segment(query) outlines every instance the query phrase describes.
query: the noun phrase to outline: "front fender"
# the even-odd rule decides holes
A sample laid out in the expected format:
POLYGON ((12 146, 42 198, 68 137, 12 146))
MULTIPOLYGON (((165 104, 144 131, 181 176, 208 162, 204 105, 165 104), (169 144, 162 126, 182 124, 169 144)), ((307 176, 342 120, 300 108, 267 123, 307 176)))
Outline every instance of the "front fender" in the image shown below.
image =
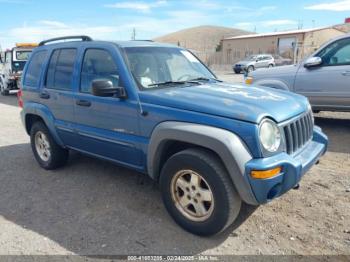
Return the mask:
POLYGON ((245 164, 253 158, 244 143, 236 134, 223 129, 204 125, 181 122, 176 122, 170 121, 159 124, 153 131, 148 149, 147 162, 148 173, 153 179, 157 179, 160 173, 160 160, 166 143, 170 141, 178 141, 192 144, 207 148, 217 153, 223 162, 233 182, 243 201, 252 205, 258 204, 252 191, 248 180, 245 176, 245 164))
POLYGON ((274 88, 283 90, 288 91, 292 90, 291 89, 287 83, 281 80, 273 79, 265 79, 261 80, 258 80, 252 84, 257 85, 264 86, 274 88))
MULTIPOLYGON (((21 113, 22 119, 23 122, 25 127, 27 126, 26 119, 27 114, 32 114, 40 117, 48 128, 50 132, 56 143, 63 147, 64 147, 64 145, 57 132, 55 126, 55 119, 53 115, 49 109, 44 105, 32 102, 27 102, 26 104, 25 102, 23 109, 21 113)), ((27 130, 28 134, 31 131, 27 130)))

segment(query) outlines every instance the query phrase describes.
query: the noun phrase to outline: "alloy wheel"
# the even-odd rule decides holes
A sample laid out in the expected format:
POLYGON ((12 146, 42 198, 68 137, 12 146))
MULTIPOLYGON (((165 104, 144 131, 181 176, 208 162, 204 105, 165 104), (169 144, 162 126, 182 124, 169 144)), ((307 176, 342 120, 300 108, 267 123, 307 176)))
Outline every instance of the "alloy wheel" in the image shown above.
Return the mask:
POLYGON ((173 178, 171 184, 171 190, 172 198, 176 207, 181 214, 192 221, 199 222, 207 220, 211 215, 214 209, 214 199, 212 191, 209 185, 203 177, 197 173, 191 170, 182 170, 177 172, 173 178))

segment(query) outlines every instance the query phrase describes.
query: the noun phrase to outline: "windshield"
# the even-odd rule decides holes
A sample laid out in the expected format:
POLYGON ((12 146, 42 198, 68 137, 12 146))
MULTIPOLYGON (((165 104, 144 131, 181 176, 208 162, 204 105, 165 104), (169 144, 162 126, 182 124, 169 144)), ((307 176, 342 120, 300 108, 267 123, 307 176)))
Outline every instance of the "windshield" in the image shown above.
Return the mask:
POLYGON ((251 55, 253 56, 250 56, 244 59, 246 61, 253 61, 257 60, 257 56, 255 55, 251 55))
POLYGON ((152 89, 159 87, 157 83, 172 83, 189 81, 202 78, 211 79, 216 78, 197 58, 188 51, 177 48, 157 47, 132 47, 130 48, 125 48, 126 53, 131 69, 133 76, 138 83, 141 89, 152 89))
POLYGON ((16 51, 16 60, 25 61, 27 61, 28 60, 30 55, 33 52, 31 51, 16 51))

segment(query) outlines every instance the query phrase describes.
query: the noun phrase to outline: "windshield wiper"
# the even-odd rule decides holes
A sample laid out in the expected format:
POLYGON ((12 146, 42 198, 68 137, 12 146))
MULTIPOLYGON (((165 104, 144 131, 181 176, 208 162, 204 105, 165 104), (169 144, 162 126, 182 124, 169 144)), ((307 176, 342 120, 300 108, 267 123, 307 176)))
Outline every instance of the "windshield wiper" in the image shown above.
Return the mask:
POLYGON ((219 82, 223 82, 221 80, 214 78, 199 77, 194 79, 192 79, 185 82, 193 82, 202 81, 206 81, 208 82, 212 80, 219 82))
POLYGON ((168 81, 164 82, 156 83, 148 85, 148 87, 162 86, 173 85, 179 85, 186 84, 186 82, 184 81, 168 81))

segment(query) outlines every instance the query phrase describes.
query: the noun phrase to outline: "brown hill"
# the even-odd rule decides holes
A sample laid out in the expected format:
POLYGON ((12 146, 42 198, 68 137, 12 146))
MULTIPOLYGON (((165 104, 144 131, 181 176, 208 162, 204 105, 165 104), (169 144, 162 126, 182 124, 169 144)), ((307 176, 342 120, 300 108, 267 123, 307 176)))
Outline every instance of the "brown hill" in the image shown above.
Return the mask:
POLYGON ((336 25, 333 27, 335 28, 342 31, 346 33, 350 33, 350 24, 348 23, 344 24, 336 25))
POLYGON ((163 36, 155 38, 154 41, 174 44, 179 45, 186 48, 191 49, 200 53, 205 52, 214 52, 222 39, 229 36, 235 36, 247 34, 252 34, 249 32, 237 29, 224 27, 214 26, 200 26, 179 31, 163 36))

